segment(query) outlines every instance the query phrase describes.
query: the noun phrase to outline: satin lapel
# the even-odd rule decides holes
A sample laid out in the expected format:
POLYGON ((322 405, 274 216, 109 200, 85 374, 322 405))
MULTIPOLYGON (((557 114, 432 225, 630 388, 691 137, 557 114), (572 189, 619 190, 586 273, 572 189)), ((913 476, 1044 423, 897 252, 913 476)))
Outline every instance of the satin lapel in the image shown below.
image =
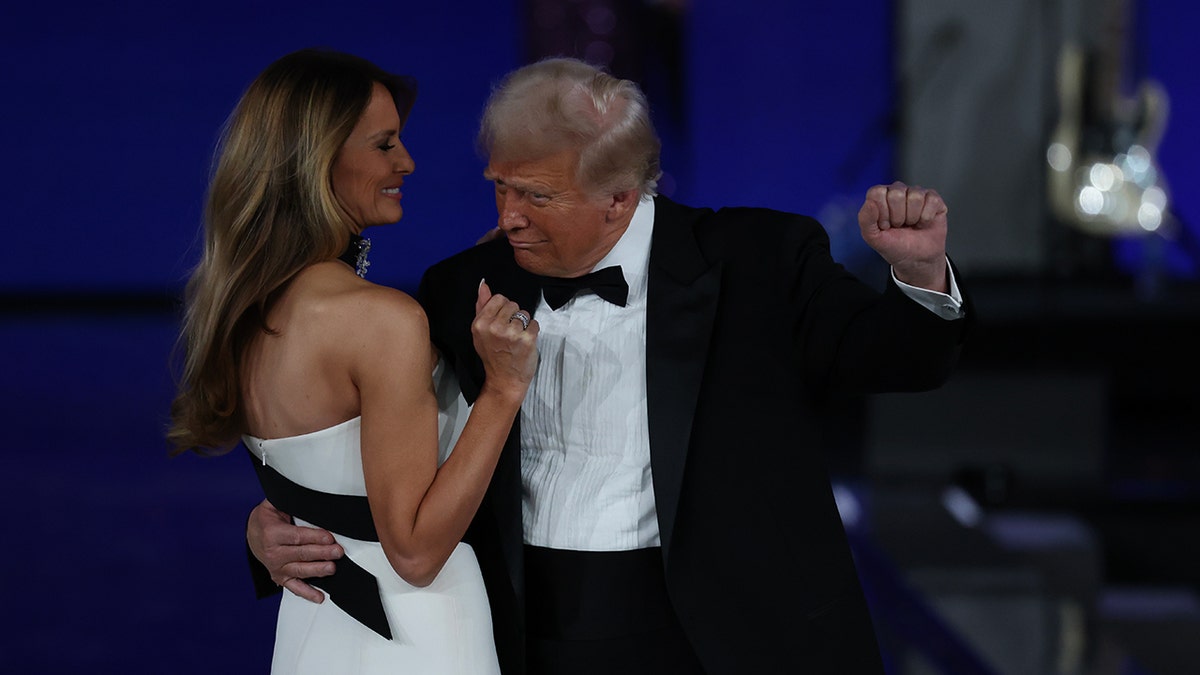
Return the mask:
POLYGON ((721 275, 721 264, 712 265, 703 258, 693 233, 693 224, 702 212, 686 209, 661 197, 656 199, 656 214, 650 255, 647 308, 646 366, 648 423, 653 481, 664 563, 669 554, 697 401, 717 308, 721 275))
POLYGON ((516 302, 521 308, 529 312, 531 318, 535 313, 541 297, 541 288, 535 276, 521 268, 517 265, 511 253, 511 248, 509 252, 505 263, 495 268, 494 277, 490 276, 486 279, 493 292, 501 294, 516 302))
MULTIPOLYGON (((522 493, 520 458, 520 417, 518 413, 503 451, 498 460, 488 495, 499 529, 501 548, 519 606, 524 596, 522 493)), ((506 248, 507 253, 500 263, 490 270, 485 278, 492 291, 513 300, 533 317, 541 297, 541 289, 535 277, 516 265, 510 249, 506 248)), ((479 392, 480 380, 474 391, 479 392)))
MULTIPOLYGON (((515 301, 533 317, 540 299, 541 290, 535 276, 517 266, 510 247, 502 242, 487 245, 497 247, 489 256, 489 262, 473 272, 483 276, 493 293, 501 294, 515 301)), ((462 309, 468 315, 461 317, 466 330, 456 330, 451 338, 454 342, 456 355, 455 368, 463 394, 468 402, 473 404, 483 384, 484 373, 481 362, 475 352, 469 326, 474 316, 474 295, 470 303, 462 309)))

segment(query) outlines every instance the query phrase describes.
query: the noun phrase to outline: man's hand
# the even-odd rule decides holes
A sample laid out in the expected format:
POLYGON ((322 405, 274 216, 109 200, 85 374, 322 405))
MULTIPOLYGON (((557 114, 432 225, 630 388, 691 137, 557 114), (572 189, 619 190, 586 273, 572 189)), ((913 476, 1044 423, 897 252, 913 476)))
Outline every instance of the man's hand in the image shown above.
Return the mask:
POLYGON ((320 604, 324 599, 324 593, 301 580, 305 578, 331 576, 335 570, 334 560, 341 558, 345 553, 335 541, 332 534, 324 530, 293 525, 289 515, 276 509, 265 500, 251 512, 247 526, 247 541, 252 553, 268 570, 274 582, 300 597, 320 604))
POLYGON ((888 186, 877 185, 869 189, 858 217, 861 232, 865 242, 891 264, 897 279, 912 286, 940 292, 948 291, 946 253, 947 221, 947 206, 935 190, 909 186, 898 181, 888 186))
POLYGON ((503 230, 499 227, 494 227, 482 236, 476 241, 476 246, 506 236, 503 230))

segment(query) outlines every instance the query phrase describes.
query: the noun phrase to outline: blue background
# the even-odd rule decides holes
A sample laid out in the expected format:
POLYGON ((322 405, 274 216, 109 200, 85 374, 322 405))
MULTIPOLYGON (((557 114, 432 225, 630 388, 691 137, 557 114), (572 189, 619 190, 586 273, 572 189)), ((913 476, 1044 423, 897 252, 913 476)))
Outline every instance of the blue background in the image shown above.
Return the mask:
MULTIPOLYGON (((324 46, 353 52, 420 81, 420 96, 403 137, 418 166, 405 188, 405 218, 397 225, 373 229, 372 280, 411 289, 425 266, 472 243, 495 222, 490 190, 472 142, 479 111, 492 83, 521 62, 523 27, 516 2, 399 3, 305 2, 7 3, 0 13, 0 147, 5 152, 0 183, 0 303, 4 447, 0 466, 9 485, 0 498, 9 526, 4 562, 6 631, 0 632, 0 671, 15 665, 17 672, 266 672, 275 605, 253 600, 243 558, 241 526, 260 493, 243 456, 168 459, 162 438, 172 387, 167 360, 177 329, 172 311, 153 312, 126 298, 176 298, 195 260, 206 177, 218 129, 248 82, 274 58, 301 47, 324 46), (66 298, 70 311, 36 308, 38 297, 66 298)), ((821 3, 819 11, 789 0, 749 2, 694 2, 687 22, 688 128, 666 138, 664 192, 695 205, 761 205, 824 216, 840 257, 861 256, 851 210, 869 185, 894 179, 893 5, 885 0, 821 3)), ((1198 5, 1181 0, 1142 3, 1140 23, 1145 71, 1163 82, 1172 96, 1172 116, 1159 159, 1174 188, 1175 210, 1186 223, 1200 221, 1198 99, 1194 70, 1198 5)), ((1194 261, 1177 252, 1179 277, 1195 276, 1194 261)))
MULTIPOLYGON (((418 165, 406 191, 406 217, 399 225, 374 231, 377 280, 410 288, 426 265, 473 242, 495 219, 472 140, 481 105, 492 83, 520 62, 522 27, 515 2, 419 3, 404 7, 374 3, 159 3, 131 2, 117 5, 10 3, 0 16, 0 63, 6 102, 0 141, 7 152, 0 187, 7 243, 0 252, 0 294, 38 291, 176 293, 197 257, 196 243, 207 173, 218 129, 247 83, 270 61, 293 49, 320 45, 354 52, 420 80, 420 98, 404 137, 418 165)), ((695 3, 687 19, 688 127, 684 135, 666 135, 664 193, 698 205, 755 204, 816 214, 844 199, 855 203, 868 185, 897 178, 890 169, 894 112, 892 4, 883 0, 860 0, 808 10, 800 3, 776 1, 695 3)), ((1155 2, 1139 5, 1137 64, 1142 74, 1162 80, 1171 95, 1172 113, 1160 155, 1180 219, 1198 228, 1200 197, 1196 192, 1200 131, 1186 121, 1200 118, 1200 102, 1189 66, 1194 53, 1185 27, 1200 19, 1200 9, 1187 2, 1155 2)), ((1176 274, 1195 276, 1195 263, 1179 262, 1176 274)), ((852 248, 857 232, 844 233, 852 248)))

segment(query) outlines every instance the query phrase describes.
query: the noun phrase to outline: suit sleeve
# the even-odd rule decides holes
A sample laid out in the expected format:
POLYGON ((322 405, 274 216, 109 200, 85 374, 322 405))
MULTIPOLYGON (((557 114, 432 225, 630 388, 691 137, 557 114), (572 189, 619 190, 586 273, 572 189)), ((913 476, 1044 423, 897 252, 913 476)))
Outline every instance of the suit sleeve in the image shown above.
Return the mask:
POLYGON ((256 597, 259 599, 264 599, 275 595, 281 592, 282 588, 274 583, 267 568, 254 556, 247 541, 245 545, 247 559, 252 582, 256 597))
POLYGON ((798 221, 786 223, 781 237, 785 244, 779 248, 788 258, 782 263, 788 291, 786 305, 793 314, 798 356, 806 381, 812 383, 820 394, 853 395, 902 391, 924 391, 938 387, 948 378, 956 363, 974 312, 964 302, 964 318, 948 320, 938 316, 909 297, 890 278, 882 292, 868 287, 831 258, 828 235, 815 220, 798 216, 798 221))

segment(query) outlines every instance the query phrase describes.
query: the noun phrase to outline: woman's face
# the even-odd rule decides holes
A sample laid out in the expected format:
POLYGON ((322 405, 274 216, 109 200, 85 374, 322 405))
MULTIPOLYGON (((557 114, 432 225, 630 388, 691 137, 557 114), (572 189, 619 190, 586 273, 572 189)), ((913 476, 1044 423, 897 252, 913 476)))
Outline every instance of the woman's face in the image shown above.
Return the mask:
POLYGON ((399 138, 400 122, 394 102, 387 88, 376 82, 369 104, 335 159, 331 178, 333 192, 339 203, 349 213, 359 232, 366 227, 397 222, 402 215, 400 188, 404 177, 414 171, 415 165, 399 138))

